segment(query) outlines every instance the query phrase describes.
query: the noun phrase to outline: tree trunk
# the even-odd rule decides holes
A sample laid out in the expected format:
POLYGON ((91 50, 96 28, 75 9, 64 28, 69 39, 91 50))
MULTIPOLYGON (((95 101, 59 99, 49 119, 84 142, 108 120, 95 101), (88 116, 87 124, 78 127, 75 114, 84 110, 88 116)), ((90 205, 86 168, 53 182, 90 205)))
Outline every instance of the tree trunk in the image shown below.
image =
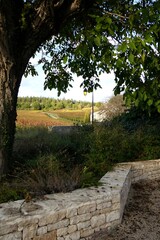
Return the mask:
POLYGON ((0 54, 0 179, 4 173, 6 173, 11 165, 11 155, 13 146, 15 130, 16 112, 16 108, 18 91, 20 80, 15 74, 14 65, 13 63, 9 61, 0 54))
POLYGON ((73 1, 57 0, 26 1, 18 0, 0 0, 0 180, 2 175, 7 172, 11 165, 11 156, 14 140, 15 129, 17 97, 20 83, 26 67, 29 60, 40 46, 47 40, 59 32, 61 25, 63 25, 69 17, 79 13, 81 8, 88 8, 89 4, 93 4, 93 0, 71 0, 73 1))

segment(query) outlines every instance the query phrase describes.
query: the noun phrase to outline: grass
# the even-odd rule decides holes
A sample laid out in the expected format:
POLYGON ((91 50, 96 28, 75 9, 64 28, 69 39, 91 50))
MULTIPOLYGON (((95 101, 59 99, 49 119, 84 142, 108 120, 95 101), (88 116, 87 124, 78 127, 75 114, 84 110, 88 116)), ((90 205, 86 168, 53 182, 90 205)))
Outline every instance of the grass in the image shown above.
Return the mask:
POLYGON ((73 125, 76 123, 83 123, 84 121, 85 115, 90 111, 87 109, 83 109, 85 110, 67 110, 47 111, 47 112, 32 110, 18 110, 17 113, 17 126, 22 127, 44 126, 66 126, 73 125))
POLYGON ((33 110, 35 111, 27 110, 18 110, 17 113, 17 126, 23 127, 44 126, 59 126, 68 125, 72 125, 72 122, 70 121, 66 121, 66 119, 52 118, 48 116, 45 112, 39 111, 33 110))
POLYGON ((70 191, 76 188, 86 187, 98 184, 98 180, 117 163, 122 162, 144 160, 156 159, 160 157, 160 116, 156 116, 151 119, 147 119, 135 116, 124 115, 104 124, 96 125, 85 125, 81 127, 75 132, 57 134, 53 132, 49 132, 46 127, 34 127, 17 128, 13 154, 13 160, 14 164, 9 175, 4 178, 0 186, 0 202, 24 198, 28 193, 34 196, 41 195, 48 193, 62 192, 70 191))

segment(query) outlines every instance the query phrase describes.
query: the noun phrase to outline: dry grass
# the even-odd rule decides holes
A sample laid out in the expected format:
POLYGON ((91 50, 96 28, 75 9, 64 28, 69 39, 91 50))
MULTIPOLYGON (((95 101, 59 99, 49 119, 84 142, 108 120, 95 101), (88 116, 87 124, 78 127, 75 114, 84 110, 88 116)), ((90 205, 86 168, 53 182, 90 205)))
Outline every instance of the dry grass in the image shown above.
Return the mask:
POLYGON ((65 110, 47 111, 47 112, 35 110, 18 110, 17 113, 17 120, 16 125, 22 127, 42 126, 67 126, 72 125, 77 122, 83 122, 85 117, 86 112, 90 112, 88 108, 85 109, 81 110, 65 110), (52 115, 55 116, 57 117, 52 117, 52 115))

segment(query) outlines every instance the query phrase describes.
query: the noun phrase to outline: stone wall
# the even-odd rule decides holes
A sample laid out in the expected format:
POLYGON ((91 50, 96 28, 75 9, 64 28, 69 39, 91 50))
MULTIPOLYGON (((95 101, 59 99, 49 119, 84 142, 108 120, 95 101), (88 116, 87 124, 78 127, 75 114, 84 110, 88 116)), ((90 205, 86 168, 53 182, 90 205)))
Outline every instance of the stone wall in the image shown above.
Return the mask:
POLYGON ((114 170, 104 175, 100 181, 101 185, 98 187, 93 187, 82 189, 78 189, 69 193, 62 193, 47 195, 42 199, 37 199, 34 201, 26 203, 22 200, 18 201, 5 203, 0 205, 0 240, 60 240, 87 240, 94 232, 99 231, 105 228, 109 229, 114 227, 121 222, 131 183, 141 179, 148 179, 159 178, 160 168, 160 160, 155 160, 151 161, 147 161, 121 164, 117 165, 114 170))

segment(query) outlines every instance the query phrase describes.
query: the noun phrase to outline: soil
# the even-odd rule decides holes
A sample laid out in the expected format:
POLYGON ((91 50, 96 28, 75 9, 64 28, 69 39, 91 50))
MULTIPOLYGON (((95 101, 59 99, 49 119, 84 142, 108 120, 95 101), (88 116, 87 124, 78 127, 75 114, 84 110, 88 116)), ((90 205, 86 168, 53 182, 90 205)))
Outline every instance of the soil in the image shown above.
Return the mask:
POLYGON ((132 185, 129 196, 124 213, 123 219, 121 224, 117 228, 113 230, 109 233, 106 231, 102 231, 97 233, 93 235, 92 240, 160 240, 160 180, 142 180, 132 185))

